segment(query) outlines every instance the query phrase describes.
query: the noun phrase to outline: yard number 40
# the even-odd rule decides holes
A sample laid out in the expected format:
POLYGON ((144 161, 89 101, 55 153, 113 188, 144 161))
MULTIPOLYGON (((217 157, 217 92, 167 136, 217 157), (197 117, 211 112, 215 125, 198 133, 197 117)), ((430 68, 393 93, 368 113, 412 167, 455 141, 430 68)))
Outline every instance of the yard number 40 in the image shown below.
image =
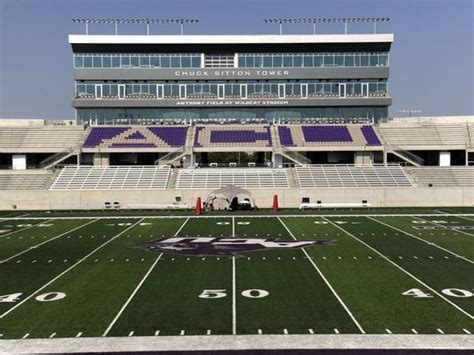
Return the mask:
MULTIPOLYGON (((472 297, 474 294, 471 292, 466 290, 454 288, 446 288, 441 291, 442 294, 449 296, 459 298, 465 298, 472 297)), ((434 297, 429 293, 427 293, 423 291, 418 288, 412 288, 402 293, 402 295, 407 296, 411 296, 417 298, 429 298, 434 297)))
MULTIPOLYGON (((66 294, 61 292, 47 292, 49 293, 44 293, 39 295, 35 297, 35 300, 41 302, 47 302, 56 301, 62 299, 66 297, 66 294)), ((0 296, 0 303, 13 303, 19 301, 23 293, 11 293, 13 294, 1 295, 0 296)))

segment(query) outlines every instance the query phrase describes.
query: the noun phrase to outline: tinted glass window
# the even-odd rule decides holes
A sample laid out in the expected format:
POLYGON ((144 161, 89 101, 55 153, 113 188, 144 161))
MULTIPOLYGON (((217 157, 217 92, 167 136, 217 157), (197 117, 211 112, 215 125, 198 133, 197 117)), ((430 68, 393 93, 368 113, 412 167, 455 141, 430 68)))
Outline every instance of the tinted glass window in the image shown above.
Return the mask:
POLYGON ((77 56, 76 55, 74 64, 75 68, 81 68, 83 65, 83 61, 82 56, 77 56))

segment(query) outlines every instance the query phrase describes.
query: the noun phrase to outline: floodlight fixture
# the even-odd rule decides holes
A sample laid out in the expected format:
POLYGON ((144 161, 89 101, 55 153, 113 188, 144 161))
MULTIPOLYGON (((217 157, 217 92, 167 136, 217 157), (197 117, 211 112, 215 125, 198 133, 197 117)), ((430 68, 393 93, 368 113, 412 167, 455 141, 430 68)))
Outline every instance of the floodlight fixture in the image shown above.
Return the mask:
POLYGON ((89 24, 114 24, 115 30, 115 35, 118 35, 118 24, 146 24, 146 29, 147 35, 150 35, 150 24, 179 24, 181 28, 181 35, 185 34, 184 33, 184 24, 195 24, 199 23, 199 19, 175 18, 177 19, 152 19, 146 18, 138 19, 134 18, 120 19, 114 19, 110 18, 106 19, 72 19, 72 22, 75 23, 85 24, 86 28, 86 35, 90 34, 89 33, 89 24))

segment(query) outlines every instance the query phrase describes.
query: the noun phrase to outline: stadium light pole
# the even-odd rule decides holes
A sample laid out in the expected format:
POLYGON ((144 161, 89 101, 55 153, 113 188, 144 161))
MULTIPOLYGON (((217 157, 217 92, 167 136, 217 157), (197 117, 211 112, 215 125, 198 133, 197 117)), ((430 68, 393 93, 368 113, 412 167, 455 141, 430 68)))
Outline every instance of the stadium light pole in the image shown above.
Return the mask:
POLYGON ((373 30, 375 34, 377 30, 377 23, 381 22, 385 22, 390 20, 390 18, 370 18, 365 18, 305 18, 287 19, 283 18, 275 19, 263 19, 264 23, 273 24, 279 24, 279 34, 282 35, 283 31, 283 24, 297 24, 308 23, 312 24, 313 34, 316 34, 316 24, 327 24, 344 23, 344 34, 348 34, 348 27, 349 23, 373 23, 373 30))
POLYGON ((89 24, 95 23, 102 24, 114 24, 115 35, 118 35, 118 24, 145 24, 146 28, 146 36, 150 35, 150 25, 158 23, 161 24, 180 24, 180 32, 182 36, 184 33, 184 24, 195 24, 200 21, 197 19, 191 19, 179 18, 177 19, 72 19, 72 23, 78 23, 85 24, 86 30, 86 35, 89 35, 89 24))

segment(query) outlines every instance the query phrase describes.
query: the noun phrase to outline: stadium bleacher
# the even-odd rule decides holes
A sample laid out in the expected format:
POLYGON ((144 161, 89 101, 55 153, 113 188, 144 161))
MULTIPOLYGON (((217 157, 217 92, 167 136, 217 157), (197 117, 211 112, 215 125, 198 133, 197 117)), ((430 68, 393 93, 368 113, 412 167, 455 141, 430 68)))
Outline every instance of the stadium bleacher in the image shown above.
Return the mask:
POLYGON ((171 171, 170 167, 148 166, 111 166, 107 167, 79 166, 74 167, 71 166, 63 168, 50 188, 52 190, 124 190, 157 189, 166 189, 171 171))
POLYGON ((286 169, 254 168, 249 169, 243 168, 227 168, 225 169, 212 168, 208 169, 187 169, 179 171, 176 187, 178 189, 212 189, 219 188, 230 185, 234 185, 243 188, 256 189, 279 188, 289 188, 288 176, 286 169))
POLYGON ((296 176, 300 187, 307 188, 351 188, 370 187, 412 187, 411 182, 400 166, 362 166, 340 165, 317 165, 313 166, 296 167, 296 176))
POLYGON ((272 145, 271 129, 269 125, 221 125, 209 125, 205 126, 196 126, 195 131, 194 146, 197 147, 271 147, 272 145))
POLYGON ((280 142, 283 146, 292 147, 302 147, 328 144, 333 145, 370 146, 381 146, 381 142, 372 126, 368 125, 279 125, 277 128, 280 142))
POLYGON ((49 182, 52 177, 53 173, 51 170, 43 170, 37 169, 39 170, 12 171, 13 170, 0 171, 0 190, 44 190, 48 188, 49 182))
POLYGON ((461 166, 457 167, 433 167, 411 168, 405 168, 405 170, 412 178, 416 182, 418 186, 447 187, 457 186, 472 187, 474 186, 474 167, 468 167, 461 166))
POLYGON ((83 145, 83 148, 173 148, 184 146, 186 141, 188 126, 107 126, 103 127, 92 127, 83 145))
POLYGON ((388 123, 379 125, 378 129, 383 139, 387 144, 395 146, 432 146, 436 147, 444 145, 459 146, 465 146, 469 141, 469 134, 467 124, 396 124, 388 123))
POLYGON ((23 152, 31 150, 42 151, 60 151, 77 147, 82 141, 84 133, 84 126, 61 126, 21 126, 17 127, 11 126, 5 126, 0 128, 0 151, 5 152, 11 150, 19 150, 23 152))

